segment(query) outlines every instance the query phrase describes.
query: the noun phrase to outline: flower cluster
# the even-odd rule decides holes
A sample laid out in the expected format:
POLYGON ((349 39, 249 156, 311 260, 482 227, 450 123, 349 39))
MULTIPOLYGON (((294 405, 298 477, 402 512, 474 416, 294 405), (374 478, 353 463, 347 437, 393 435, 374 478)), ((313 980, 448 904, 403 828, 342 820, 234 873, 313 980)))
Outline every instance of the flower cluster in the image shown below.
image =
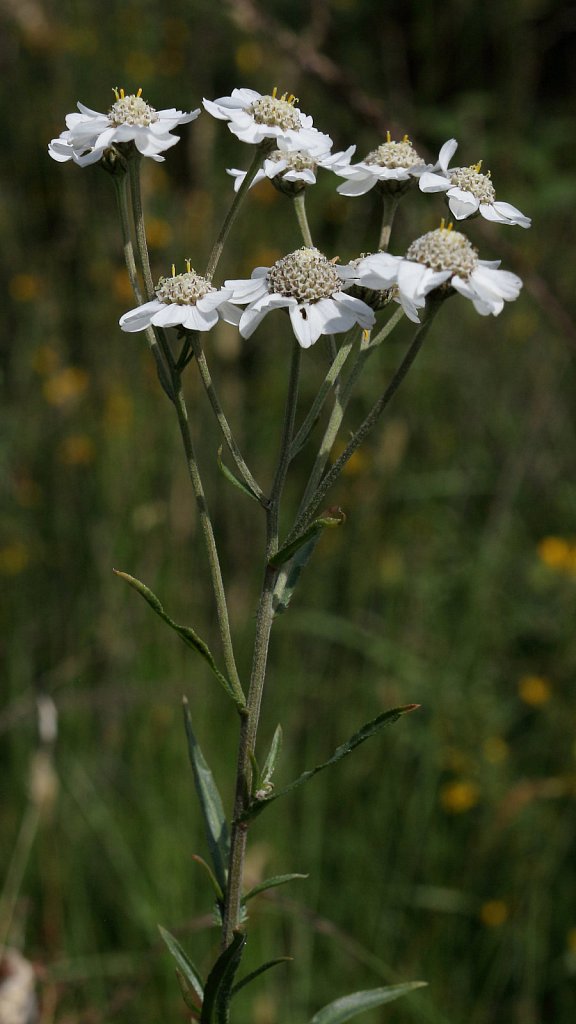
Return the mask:
MULTIPOLYGON (((207 331, 221 319, 238 326, 243 337, 249 338, 270 311, 281 309, 287 312, 296 338, 304 349, 314 344, 321 335, 344 333, 356 325, 369 331, 375 324, 375 313, 391 300, 398 301, 407 317, 417 323, 429 297, 444 298, 457 292, 471 301, 481 315, 499 315, 505 303, 518 297, 523 282, 515 274, 499 269, 499 261, 484 261, 466 236, 442 221, 441 226, 413 241, 403 257, 385 251, 389 235, 382 231, 379 251, 339 264, 309 244, 279 259, 270 267, 257 267, 248 280, 227 280, 218 288, 188 265, 185 273, 159 280, 153 298, 121 317, 121 329, 132 333, 146 328, 176 326, 186 331, 207 331)), ((490 174, 481 172, 481 162, 467 167, 449 167, 458 145, 453 138, 444 143, 434 164, 426 161, 406 135, 397 142, 390 135, 359 162, 351 163, 356 146, 333 153, 331 137, 315 128, 312 117, 300 110, 296 96, 241 88, 215 100, 203 99, 205 111, 224 122, 240 141, 258 147, 262 165, 252 164, 249 185, 267 178, 281 191, 294 198, 315 183, 319 167, 343 179, 336 192, 346 196, 361 196, 374 188, 397 201, 412 186, 424 193, 443 193, 453 218, 459 222, 477 215, 500 224, 530 227, 530 219, 511 204, 498 200, 490 174)), ((163 161, 162 153, 178 141, 171 129, 196 119, 201 109, 185 113, 177 109, 156 110, 138 93, 128 95, 116 88, 114 103, 105 115, 77 103, 79 112, 66 116, 67 129, 49 144, 50 155, 59 162, 71 160, 82 166, 98 162, 111 149, 126 144, 141 155, 163 161)), ((247 171, 229 168, 237 194, 246 178, 247 171)))

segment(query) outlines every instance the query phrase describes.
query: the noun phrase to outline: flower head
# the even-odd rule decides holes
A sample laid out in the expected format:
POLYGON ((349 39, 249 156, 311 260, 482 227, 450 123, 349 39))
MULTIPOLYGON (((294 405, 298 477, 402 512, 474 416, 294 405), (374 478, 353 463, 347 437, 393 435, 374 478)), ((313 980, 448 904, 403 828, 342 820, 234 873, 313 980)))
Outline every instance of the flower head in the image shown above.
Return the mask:
POLYGON ((375 320, 373 311, 362 301, 344 292, 347 283, 354 279, 354 270, 349 267, 339 267, 315 248, 303 247, 278 260, 272 267, 258 267, 253 272, 250 280, 227 280, 224 287, 232 289, 232 302, 248 305, 240 319, 239 330, 244 337, 249 337, 271 309, 287 308, 297 340, 304 349, 314 344, 322 334, 342 333, 357 324, 364 328, 371 328, 375 320))
POLYGON ((174 108, 157 111, 142 98, 141 89, 135 94, 126 95, 123 89, 114 89, 116 100, 106 114, 92 110, 79 102, 77 106, 80 113, 72 113, 66 116, 67 129, 50 142, 48 149, 51 157, 60 162, 71 160, 83 167, 99 161, 106 150, 116 143, 133 143, 140 153, 157 161, 164 161, 162 153, 180 140, 170 132, 178 125, 190 122, 200 114, 200 107, 188 114, 174 108))
POLYGON ((425 163, 411 143, 406 134, 400 142, 393 141, 388 131, 386 141, 366 156, 363 161, 340 168, 334 168, 338 175, 347 179, 337 190, 340 194, 351 196, 362 195, 377 185, 381 190, 398 194, 410 187, 418 177, 432 166, 425 163))
POLYGON ((240 311, 229 301, 232 291, 226 288, 216 289, 209 280, 196 273, 187 260, 187 271, 176 276, 174 266, 172 277, 167 278, 161 277, 156 288, 156 298, 124 314, 118 323, 125 332, 137 332, 145 329, 152 325, 161 327, 180 326, 187 330, 196 331, 208 331, 221 319, 237 325, 240 318, 240 311))
POLYGON ((449 163, 458 146, 456 140, 451 139, 442 147, 436 167, 427 171, 420 177, 419 186, 423 192, 445 192, 449 208, 456 219, 460 220, 479 214, 489 221, 528 228, 532 221, 511 204, 496 200, 496 194, 489 172, 481 173, 481 161, 477 164, 466 167, 449 168, 449 163))
MULTIPOLYGON (((325 152, 313 156, 303 151, 286 149, 284 141, 279 139, 279 148, 271 152, 265 160, 263 166, 256 174, 250 187, 268 177, 277 189, 291 196, 316 183, 316 173, 318 166, 338 173, 340 168, 348 167, 356 146, 351 146, 345 151, 332 154, 329 147, 325 152)), ((233 168, 226 172, 235 178, 234 189, 238 191, 246 175, 245 171, 233 168)))
POLYGON ((493 262, 480 260, 476 249, 464 235, 443 223, 441 227, 418 238, 410 246, 404 259, 385 253, 377 253, 360 261, 356 268, 359 283, 368 288, 396 288, 396 297, 408 317, 415 322, 419 321, 418 310, 424 308, 427 294, 439 290, 447 296, 453 289, 472 301, 476 310, 482 315, 499 315, 505 302, 517 299, 522 285, 521 279, 515 274, 497 269, 500 261, 493 262))
POLYGON ((276 87, 270 95, 263 95, 253 90, 244 88, 233 90, 231 96, 222 97, 214 101, 203 99, 204 108, 216 118, 228 121, 230 131, 245 143, 258 144, 268 141, 278 144, 281 139, 286 150, 299 150, 311 155, 323 153, 333 145, 330 137, 314 128, 312 116, 303 114, 297 107, 297 98, 291 94, 278 97, 276 87))

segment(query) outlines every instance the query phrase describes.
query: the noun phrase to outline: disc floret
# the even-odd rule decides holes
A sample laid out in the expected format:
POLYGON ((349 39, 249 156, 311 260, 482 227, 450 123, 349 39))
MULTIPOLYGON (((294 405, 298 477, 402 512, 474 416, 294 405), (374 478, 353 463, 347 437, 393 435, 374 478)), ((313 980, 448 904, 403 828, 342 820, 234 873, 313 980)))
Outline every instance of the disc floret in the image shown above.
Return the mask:
POLYGON ((412 242, 407 251, 406 260, 423 264, 436 272, 443 271, 450 271, 464 279, 468 278, 478 264, 478 252, 466 236, 459 232, 454 230, 451 222, 445 227, 444 220, 439 228, 431 231, 412 242))
POLYGON ((324 298, 328 298, 341 288, 342 283, 334 264, 316 248, 302 247, 277 261, 269 271, 267 280, 269 290, 279 295, 295 299, 299 302, 316 302, 324 298))
POLYGON ((137 93, 126 95, 124 89, 115 88, 113 91, 116 97, 116 101, 112 105, 108 113, 111 124, 118 126, 124 124, 146 127, 159 120, 158 112, 142 98, 142 88, 138 89, 137 93))
POLYGON ((209 280, 198 274, 191 268, 190 261, 186 261, 186 272, 177 275, 173 265, 171 277, 161 277, 155 290, 158 300, 165 304, 196 305, 198 301, 211 292, 216 291, 209 280))

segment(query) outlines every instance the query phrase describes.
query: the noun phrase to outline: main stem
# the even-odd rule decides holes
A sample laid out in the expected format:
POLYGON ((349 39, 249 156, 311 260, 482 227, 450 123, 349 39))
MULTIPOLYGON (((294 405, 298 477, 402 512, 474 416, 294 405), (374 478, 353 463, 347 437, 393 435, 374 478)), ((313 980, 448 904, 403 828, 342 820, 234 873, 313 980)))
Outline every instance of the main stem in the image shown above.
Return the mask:
POLYGON ((236 217, 243 200, 264 159, 272 147, 273 144, 263 143, 258 146, 252 162, 238 191, 235 195, 229 210, 226 216, 209 258, 205 276, 210 280, 212 280, 221 256, 229 232, 236 217))
POLYGON ((269 565, 270 559, 277 552, 280 502, 290 460, 289 456, 295 418, 299 381, 301 351, 298 343, 294 341, 290 378, 279 457, 267 512, 266 566, 257 615, 252 667, 247 702, 247 714, 241 721, 233 815, 227 892, 222 934, 222 949, 229 945, 240 918, 244 864, 246 849, 248 824, 241 818, 249 803, 251 788, 251 756, 255 750, 262 698, 266 675, 270 636, 274 617, 273 595, 278 572, 269 565))

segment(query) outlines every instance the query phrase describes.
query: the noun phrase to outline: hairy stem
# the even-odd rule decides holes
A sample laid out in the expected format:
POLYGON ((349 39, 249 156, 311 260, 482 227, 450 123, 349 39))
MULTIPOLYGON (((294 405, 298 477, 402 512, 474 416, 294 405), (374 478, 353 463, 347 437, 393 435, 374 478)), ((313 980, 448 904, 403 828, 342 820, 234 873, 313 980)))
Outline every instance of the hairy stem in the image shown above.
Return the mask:
POLYGON ((310 230, 307 217, 306 208, 305 191, 304 189, 293 197, 293 203, 302 236, 305 246, 310 247, 315 247, 310 230))
POLYGON ((239 189, 235 194, 231 205, 226 216, 209 258, 205 276, 211 281, 222 254, 227 237, 250 186, 265 157, 272 147, 264 143, 257 147, 253 160, 239 189))
POLYGON ((379 243, 379 251, 387 251, 389 245, 391 232, 394 218, 401 195, 390 195, 384 192, 382 195, 383 203, 383 211, 381 229, 379 243))
POLYGON ((252 475, 242 456, 231 430, 215 389, 198 333, 194 332, 189 336, 202 382, 215 415, 230 452, 244 481, 249 488, 258 498, 261 504, 266 505, 267 501, 262 490, 252 475))
POLYGON ((422 345, 439 305, 435 303, 429 306, 424 322, 420 325, 406 354, 390 383, 354 434, 343 452, 320 482, 304 508, 298 516, 291 532, 286 539, 286 544, 296 538, 309 523, 322 500, 339 476, 348 461, 373 428, 381 415, 395 394, 411 367, 422 345))
POLYGON ((267 512, 266 568, 258 607, 252 667, 247 702, 247 714, 241 723, 238 756, 227 893, 222 934, 222 948, 228 946, 239 923, 244 865, 247 839, 247 824, 240 820, 250 798, 251 784, 251 755, 255 750, 262 698, 265 681, 270 637, 274 617, 273 596, 278 572, 269 565, 269 560, 278 549, 279 508, 289 462, 289 452, 294 426, 299 380, 301 351, 298 343, 294 341, 290 378, 279 456, 271 493, 270 506, 267 512))

